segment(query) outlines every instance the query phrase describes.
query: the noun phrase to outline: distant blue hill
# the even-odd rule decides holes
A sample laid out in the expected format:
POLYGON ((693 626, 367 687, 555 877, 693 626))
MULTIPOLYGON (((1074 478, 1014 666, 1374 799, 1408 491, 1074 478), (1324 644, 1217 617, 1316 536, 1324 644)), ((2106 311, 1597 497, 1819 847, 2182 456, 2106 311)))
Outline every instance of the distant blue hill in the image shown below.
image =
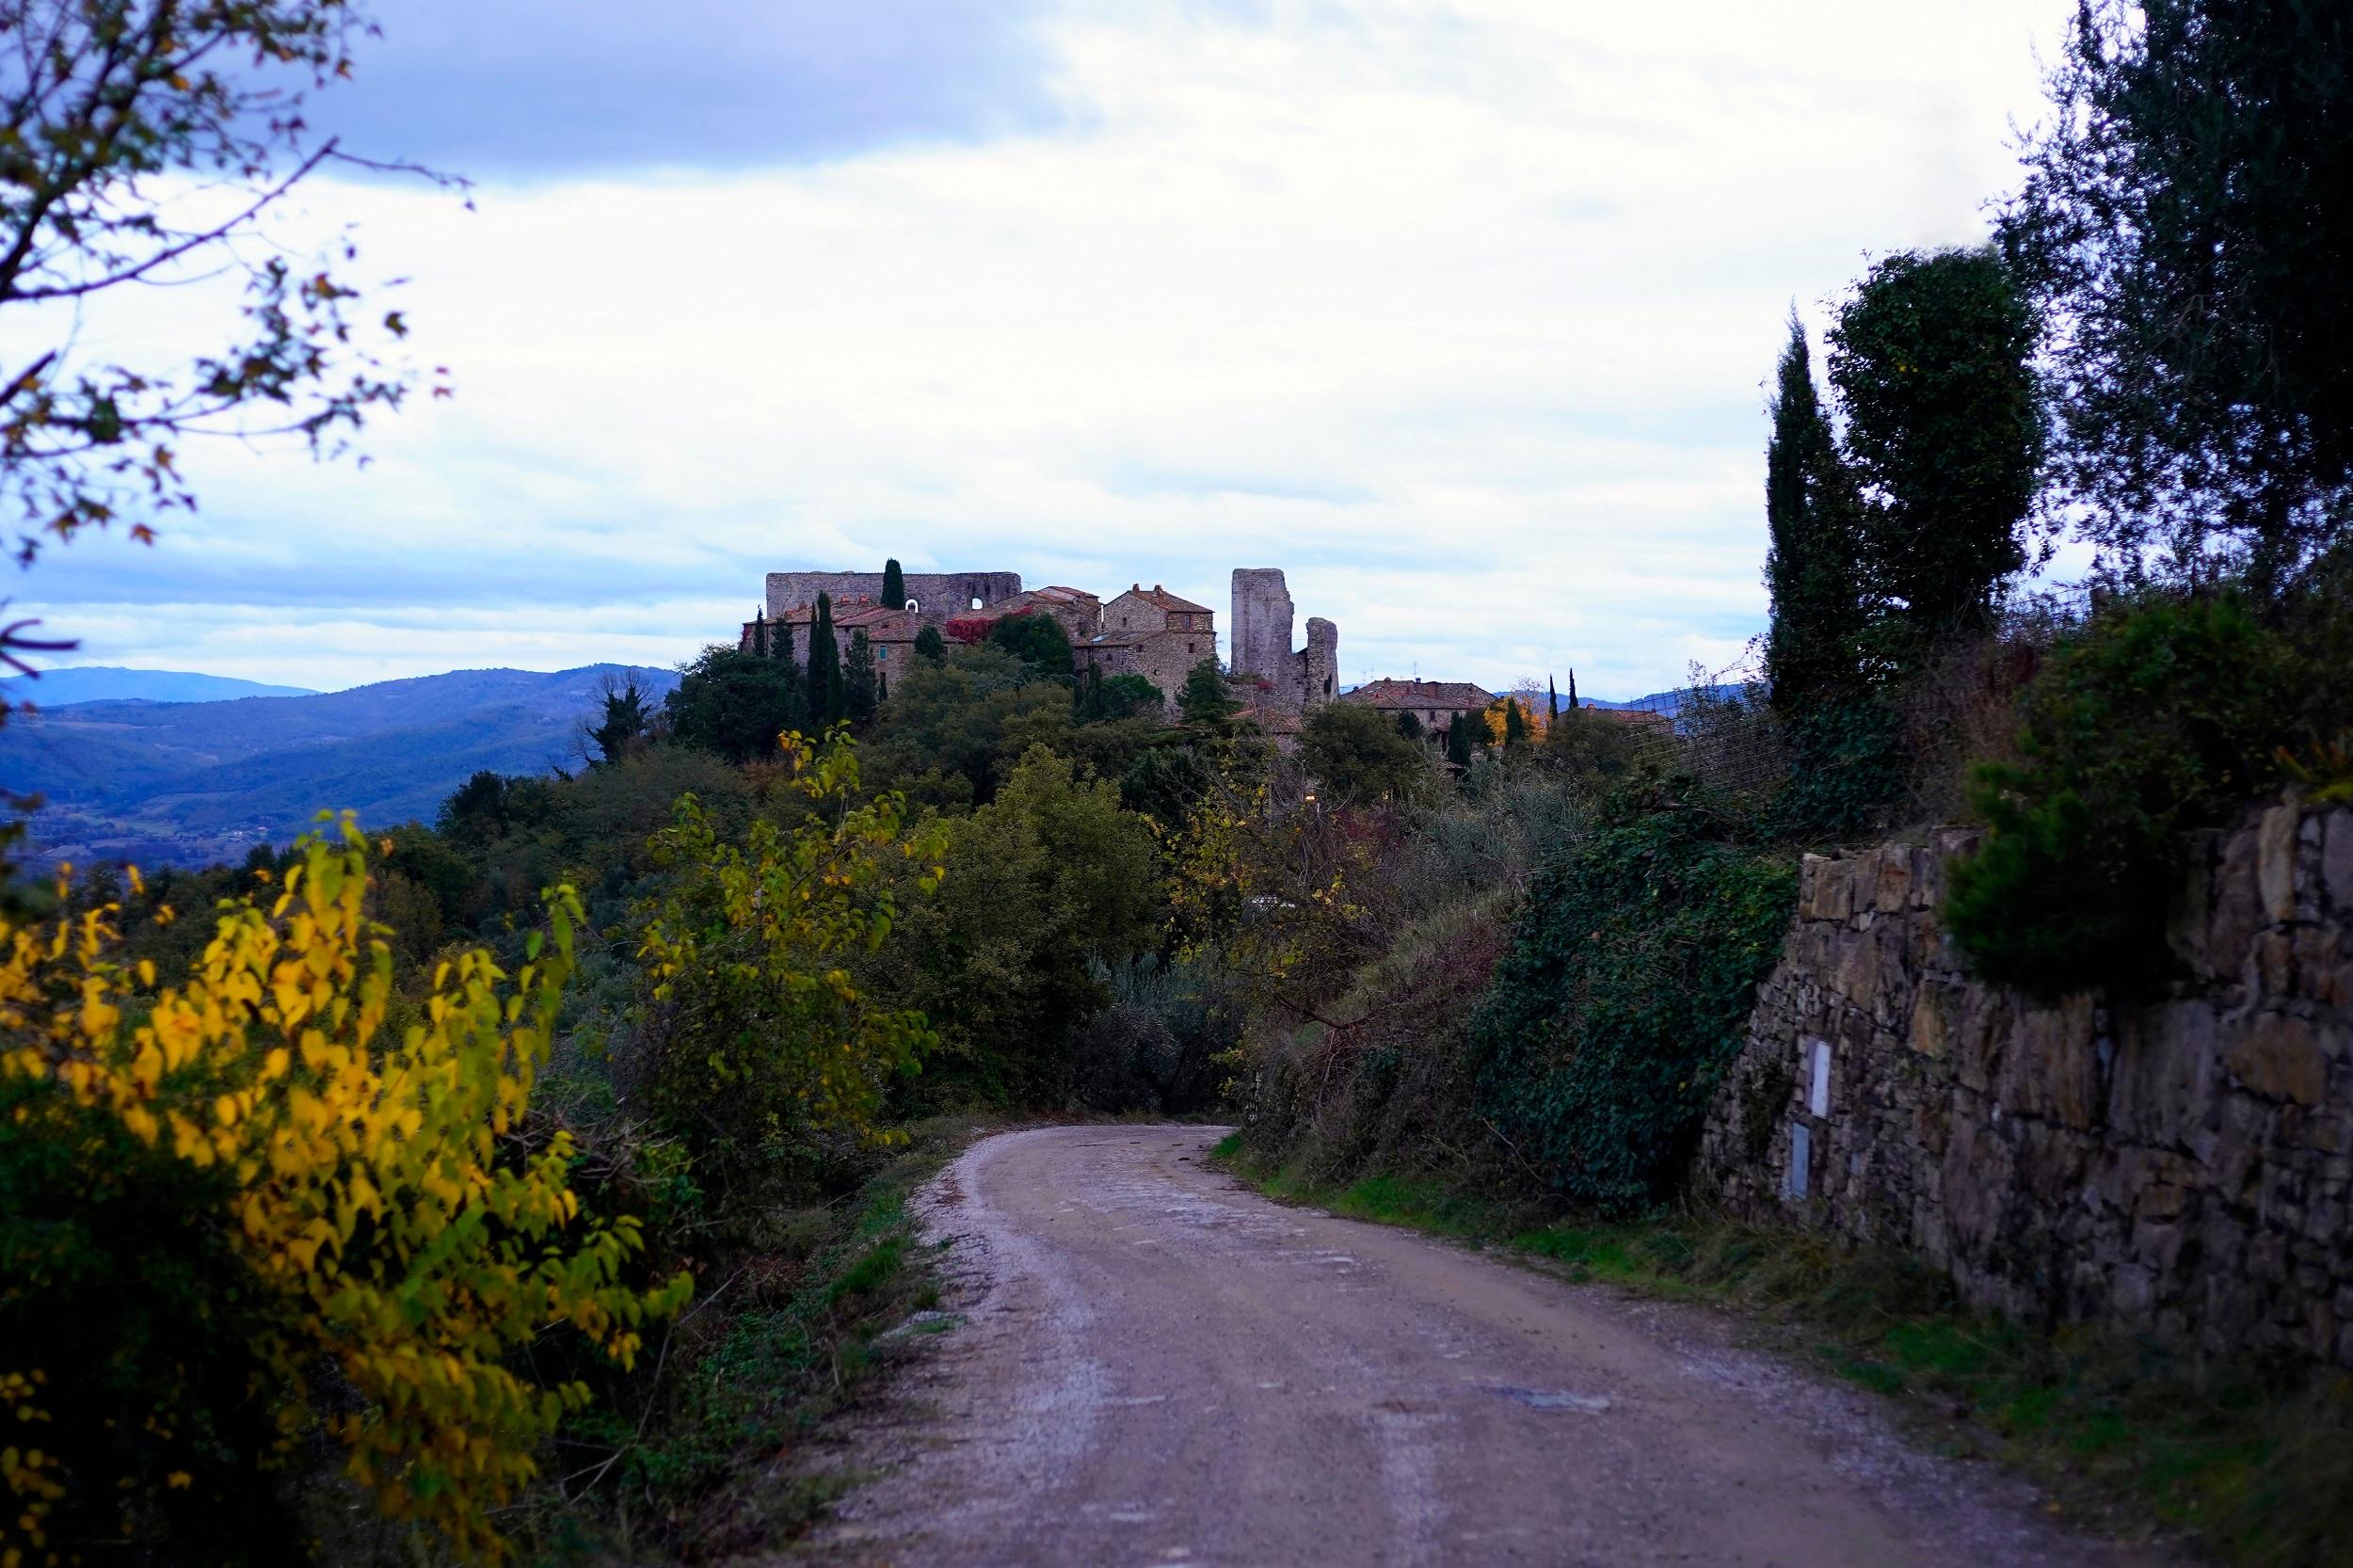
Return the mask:
POLYGON ((237 859, 256 841, 284 842, 310 825, 317 810, 351 808, 370 826, 433 819, 442 800, 476 771, 536 775, 582 765, 581 725, 598 706, 605 680, 632 677, 656 703, 680 680, 675 671, 602 664, 552 673, 508 670, 466 671, 377 683, 335 693, 192 702, 104 701, 40 707, 0 725, 0 788, 46 798, 31 830, 38 850, 50 858, 189 865, 237 859))
POLYGON ((11 705, 28 703, 46 709, 96 701, 206 702, 254 696, 287 696, 314 695, 310 689, 269 684, 192 672, 136 669, 114 666, 75 666, 45 670, 39 676, 0 680, 0 700, 11 705))
MULTIPOLYGON (((1623 701, 1579 697, 1584 706, 1614 711, 1644 711, 1673 715, 1679 712, 1692 694, 1692 688, 1680 688, 1623 701)), ((1739 684, 1725 683, 1708 686, 1705 690, 1708 696, 1719 700, 1731 700, 1738 697, 1746 688, 1739 684)))

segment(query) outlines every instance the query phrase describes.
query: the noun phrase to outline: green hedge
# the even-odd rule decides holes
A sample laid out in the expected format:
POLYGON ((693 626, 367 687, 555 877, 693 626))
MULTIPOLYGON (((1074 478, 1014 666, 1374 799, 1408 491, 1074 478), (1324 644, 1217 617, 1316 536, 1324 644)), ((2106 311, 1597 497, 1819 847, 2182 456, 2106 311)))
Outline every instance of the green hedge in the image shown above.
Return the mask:
POLYGON ((1993 830, 1981 850, 1954 866, 1945 919, 1976 974, 2045 997, 2096 985, 2140 989, 2162 980, 2169 960, 2164 922, 2181 873, 2182 832, 2218 820, 2230 808, 2276 786, 2281 772, 2277 753, 2295 727, 2296 651, 2236 595, 2182 600, 2153 598, 2105 611, 2054 654, 2025 694, 2017 763, 1981 763, 1973 774, 1972 802, 1993 830))
POLYGON ((1661 1194, 1689 1152, 1712 1090, 1738 1048, 1756 985, 1774 965, 1794 905, 1796 876, 1792 856, 1758 846, 1748 820, 1712 808, 1686 786, 1650 783, 1622 790, 1600 803, 1593 828, 1535 879, 1473 1028, 1480 1109, 1527 1160, 1565 1194, 1611 1206, 1635 1205, 1661 1194))

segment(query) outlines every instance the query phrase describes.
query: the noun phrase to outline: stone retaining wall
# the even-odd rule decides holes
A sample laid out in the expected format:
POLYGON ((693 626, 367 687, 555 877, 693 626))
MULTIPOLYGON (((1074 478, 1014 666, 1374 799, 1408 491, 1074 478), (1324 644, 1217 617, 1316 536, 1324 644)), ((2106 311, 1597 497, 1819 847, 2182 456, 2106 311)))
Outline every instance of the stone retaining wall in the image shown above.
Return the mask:
POLYGON ((2121 1321, 2180 1345, 2353 1365, 2353 808, 2306 808, 2291 800, 2198 840, 2169 933, 2184 976, 2165 1000, 2124 1010, 2089 992, 2046 1006, 1970 980, 1937 919, 1946 860, 1976 841, 1964 828, 1803 864, 1799 910, 1779 966, 1759 993, 1745 1048, 1711 1106, 1694 1176, 1698 1192, 1739 1212, 1794 1220, 1850 1240, 1907 1248, 1947 1269, 1968 1301, 2029 1319, 2121 1321))

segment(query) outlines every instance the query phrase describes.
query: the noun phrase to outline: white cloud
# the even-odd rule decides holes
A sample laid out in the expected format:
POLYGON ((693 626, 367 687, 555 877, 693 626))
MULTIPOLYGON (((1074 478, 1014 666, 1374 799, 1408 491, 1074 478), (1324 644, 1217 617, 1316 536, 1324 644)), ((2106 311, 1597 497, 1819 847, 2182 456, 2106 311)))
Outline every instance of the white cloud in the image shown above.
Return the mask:
MULTIPOLYGON (((376 262, 405 273, 421 357, 455 367, 460 395, 382 426, 367 472, 202 455, 209 509, 183 542, 313 586, 225 643, 202 606, 117 643, 117 619, 81 619, 89 661, 185 664, 310 684, 473 664, 683 657, 749 610, 763 569, 880 563, 1000 567, 1104 589, 1157 580, 1223 610, 1230 567, 1284 565, 1302 612, 1337 619, 1346 676, 1405 668, 1495 682, 1574 665, 1588 695, 1629 696, 1678 681, 1689 659, 1721 665, 1762 622, 1761 395, 1793 296, 1812 314, 1879 250, 1981 238, 1982 202, 2012 181, 2005 124, 2037 104, 2032 42, 2054 38, 2065 0, 1783 5, 1273 4, 1258 11, 1102 0, 1046 24, 1073 132, 872 152, 809 168, 485 189, 474 214, 432 192, 322 185, 311 209, 360 220, 376 262)), ((72 575, 76 597, 120 598, 72 575)))

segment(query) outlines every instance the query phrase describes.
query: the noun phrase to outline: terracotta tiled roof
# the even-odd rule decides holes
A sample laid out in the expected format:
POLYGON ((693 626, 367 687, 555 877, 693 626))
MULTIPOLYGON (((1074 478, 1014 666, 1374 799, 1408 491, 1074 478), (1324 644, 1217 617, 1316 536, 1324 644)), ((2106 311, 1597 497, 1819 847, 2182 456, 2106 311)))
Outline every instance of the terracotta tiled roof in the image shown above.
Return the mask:
POLYGON ((1132 586, 1128 597, 1138 597, 1164 611, 1212 614, 1209 607, 1198 604, 1168 592, 1160 584, 1147 590, 1137 584, 1132 586))
POLYGON ((1469 682, 1423 681, 1389 678, 1369 682, 1342 695, 1337 700, 1386 709, 1449 709, 1465 712, 1481 710, 1496 700, 1494 695, 1469 682))

